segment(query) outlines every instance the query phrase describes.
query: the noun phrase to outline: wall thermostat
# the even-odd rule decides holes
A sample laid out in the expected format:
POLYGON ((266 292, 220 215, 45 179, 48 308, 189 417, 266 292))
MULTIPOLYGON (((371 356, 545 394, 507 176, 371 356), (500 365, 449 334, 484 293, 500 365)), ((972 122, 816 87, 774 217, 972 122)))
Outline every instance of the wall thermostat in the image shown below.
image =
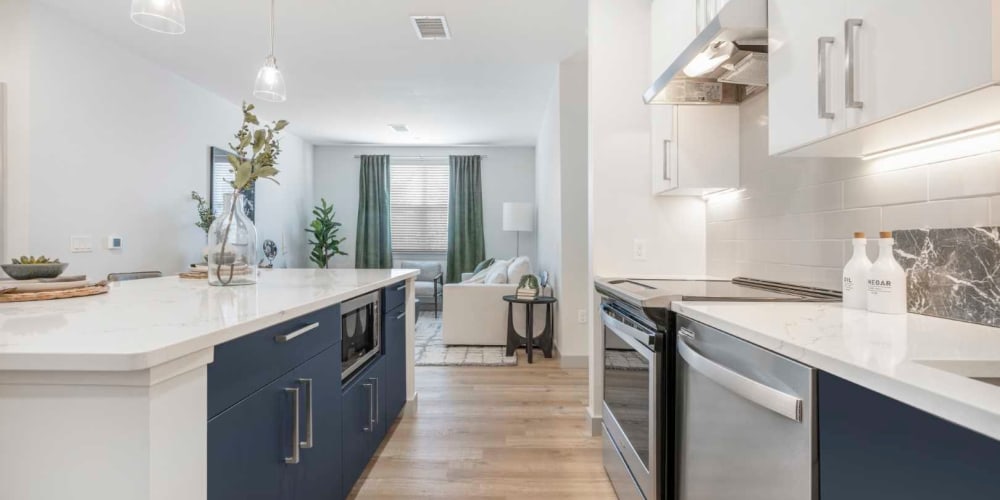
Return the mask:
POLYGON ((110 250, 121 250, 123 247, 123 238, 120 236, 109 236, 107 240, 107 248, 110 250))

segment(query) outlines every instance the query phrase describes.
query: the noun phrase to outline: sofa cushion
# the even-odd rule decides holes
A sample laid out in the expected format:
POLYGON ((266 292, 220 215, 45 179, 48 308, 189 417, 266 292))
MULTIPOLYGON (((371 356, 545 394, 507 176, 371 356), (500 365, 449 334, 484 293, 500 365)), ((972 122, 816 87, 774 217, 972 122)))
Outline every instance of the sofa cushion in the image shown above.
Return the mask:
POLYGON ((442 267, 440 262, 434 261, 400 261, 400 268, 407 269, 418 269, 420 272, 416 279, 418 281, 432 281, 436 276, 442 272, 442 267))
POLYGON ((514 259, 509 265, 507 269, 507 283, 518 284, 522 276, 531 273, 531 264, 529 258, 525 256, 521 256, 514 259))
POLYGON ((497 261, 487 269, 484 281, 485 284, 506 284, 508 276, 508 261, 504 261, 497 261))
POLYGON ((488 268, 495 262, 495 258, 490 257, 477 264, 472 273, 474 275, 488 268))

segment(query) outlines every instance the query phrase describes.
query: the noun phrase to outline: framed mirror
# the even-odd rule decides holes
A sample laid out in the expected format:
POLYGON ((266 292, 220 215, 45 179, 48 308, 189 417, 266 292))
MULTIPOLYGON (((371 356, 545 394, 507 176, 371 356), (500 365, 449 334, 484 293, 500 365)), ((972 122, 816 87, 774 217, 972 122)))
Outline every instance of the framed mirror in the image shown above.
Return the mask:
MULTIPOLYGON (((213 213, 217 216, 223 212, 223 201, 226 194, 232 194, 234 190, 231 184, 234 176, 231 166, 227 158, 231 152, 222 148, 210 147, 210 178, 209 182, 210 206, 213 213)), ((244 191, 244 213, 249 217, 251 221, 255 222, 255 186, 251 187, 244 191)))

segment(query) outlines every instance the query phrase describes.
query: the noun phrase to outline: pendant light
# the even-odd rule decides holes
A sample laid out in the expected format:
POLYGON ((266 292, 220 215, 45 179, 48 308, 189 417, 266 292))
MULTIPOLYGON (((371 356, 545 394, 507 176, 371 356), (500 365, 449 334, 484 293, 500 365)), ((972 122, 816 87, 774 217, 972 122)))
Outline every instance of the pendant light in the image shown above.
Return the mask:
POLYGON ((271 49, 269 55, 265 58, 265 62, 258 72, 253 93, 255 97, 263 100, 275 102, 284 102, 286 99, 286 89, 283 76, 277 66, 277 61, 274 54, 275 38, 275 17, 274 0, 271 0, 270 23, 270 39, 271 49))
POLYGON ((138 25, 156 32, 168 34, 182 34, 186 31, 183 9, 180 0, 132 0, 130 14, 131 20, 138 25))

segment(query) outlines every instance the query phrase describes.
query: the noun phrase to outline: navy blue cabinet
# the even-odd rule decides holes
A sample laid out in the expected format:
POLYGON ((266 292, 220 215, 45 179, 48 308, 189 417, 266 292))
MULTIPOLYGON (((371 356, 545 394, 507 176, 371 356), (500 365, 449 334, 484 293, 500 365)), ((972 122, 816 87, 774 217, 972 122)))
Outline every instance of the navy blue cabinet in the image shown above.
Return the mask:
POLYGON ((343 425, 342 429, 343 457, 344 497, 346 497, 353 485, 361 475, 385 435, 386 429, 384 387, 384 371, 383 358, 378 358, 350 380, 343 393, 343 425))
POLYGON ((406 351, 405 336, 406 318, 404 305, 387 312, 384 319, 385 351, 385 379, 384 383, 385 411, 386 420, 391 423, 400 413, 406 402, 406 351))
POLYGON ((280 377, 208 422, 208 498, 212 500, 240 500, 331 499, 338 498, 343 487, 340 472, 341 452, 341 429, 340 358, 338 343, 290 372, 280 377), (294 436, 297 428, 299 439, 298 463, 286 463, 296 454, 294 436), (297 412, 300 418, 297 426, 294 417, 297 412))
POLYGON ((967 429, 827 373, 820 373, 818 379, 818 429, 820 500, 883 500, 887 499, 938 500, 949 498, 972 499, 1000 499, 1000 481, 996 476, 1000 461, 1000 442, 967 429))

